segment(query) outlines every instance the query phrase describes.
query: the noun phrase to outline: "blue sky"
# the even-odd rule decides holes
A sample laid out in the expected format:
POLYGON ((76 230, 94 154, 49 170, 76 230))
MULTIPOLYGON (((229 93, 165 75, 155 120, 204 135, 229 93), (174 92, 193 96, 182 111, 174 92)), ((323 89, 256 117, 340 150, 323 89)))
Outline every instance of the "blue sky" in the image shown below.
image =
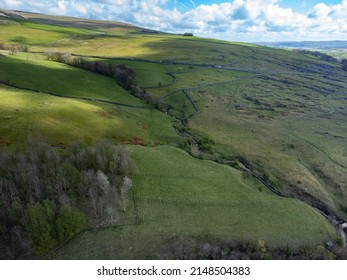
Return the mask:
POLYGON ((0 0, 0 8, 7 9, 14 9, 58 15, 62 15, 127 22, 140 26, 158 30, 176 33, 191 32, 199 36, 236 41, 254 42, 263 41, 283 41, 322 40, 347 40, 347 0, 217 0, 77 0, 0 0))
MULTIPOLYGON (((281 0, 283 1, 278 1, 283 8, 291 8, 295 11, 298 12, 302 12, 306 13, 310 11, 316 4, 320 3, 324 3, 328 5, 335 5, 341 3, 341 1, 339 0, 329 0, 325 1, 319 0, 281 0)), ((231 2, 233 1, 219 0, 183 0, 179 1, 168 1, 168 6, 171 8, 176 7, 184 10, 186 6, 189 10, 190 9, 202 4, 209 5, 214 4, 212 3, 218 4, 227 2, 231 2)))
POLYGON ((336 5, 341 3, 341 1, 339 0, 329 0, 325 1, 317 0, 305 0, 307 1, 299 0, 282 0, 284 1, 280 1, 281 6, 285 8, 293 8, 294 11, 298 12, 302 12, 306 13, 313 9, 314 6, 320 3, 324 3, 327 5, 336 5))

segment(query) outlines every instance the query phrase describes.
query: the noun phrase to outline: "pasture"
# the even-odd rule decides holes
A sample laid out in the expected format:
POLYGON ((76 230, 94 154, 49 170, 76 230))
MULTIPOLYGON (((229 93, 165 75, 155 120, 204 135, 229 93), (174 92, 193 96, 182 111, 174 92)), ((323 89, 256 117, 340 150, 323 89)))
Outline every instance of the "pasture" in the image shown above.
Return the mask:
POLYGON ((31 139, 41 139, 52 145, 63 147, 75 142, 80 142, 86 144, 91 144, 101 139, 109 139, 115 143, 129 143, 139 141, 144 144, 152 145, 161 143, 177 145, 181 142, 171 125, 170 121, 164 118, 163 114, 153 109, 139 109, 94 102, 52 96, 39 93, 11 88, 0 84, 0 116, 1 120, 0 129, 0 146, 9 149, 25 148, 27 141, 31 139))
POLYGON ((179 236, 191 236, 197 238, 233 238, 239 240, 263 240, 272 245, 298 247, 296 246, 320 244, 327 236, 334 236, 334 229, 317 211, 297 200, 293 199, 279 198, 266 190, 259 192, 258 183, 252 179, 243 178, 241 172, 225 166, 208 161, 203 161, 193 158, 181 150, 168 146, 162 146, 154 148, 135 146, 128 146, 136 163, 136 173, 134 177, 133 200, 127 211, 128 219, 124 225, 93 231, 85 231, 69 242, 62 248, 54 253, 51 257, 61 259, 143 259, 154 258, 172 238, 179 236))

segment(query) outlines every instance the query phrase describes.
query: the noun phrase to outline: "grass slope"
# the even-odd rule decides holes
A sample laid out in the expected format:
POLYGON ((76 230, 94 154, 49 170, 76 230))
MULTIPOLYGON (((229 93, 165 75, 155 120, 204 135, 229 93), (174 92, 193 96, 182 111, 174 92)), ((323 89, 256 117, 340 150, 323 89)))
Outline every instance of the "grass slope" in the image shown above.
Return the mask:
POLYGON ((176 236, 185 235, 197 237, 248 239, 257 240, 265 240, 268 244, 280 246, 290 246, 311 245, 321 242, 325 239, 334 235, 334 228, 317 211, 297 200, 280 198, 266 191, 260 192, 257 188, 257 183, 249 179, 242 179, 242 173, 231 168, 208 161, 197 160, 181 150, 167 146, 152 148, 136 146, 128 146, 136 162, 137 170, 134 179, 133 194, 136 208, 133 204, 128 210, 129 219, 133 224, 90 232, 84 232, 55 253, 54 258, 90 259, 107 258, 114 259, 153 258, 163 245, 176 236), (133 211, 135 211, 139 224, 135 223, 133 211))
POLYGON ((114 79, 110 78, 77 68, 60 63, 49 61, 42 55, 38 54, 21 53, 14 55, 0 55, 0 62, 3 67, 0 70, 0 80, 8 80, 18 86, 28 88, 54 93, 66 96, 81 97, 95 98, 138 106, 145 106, 146 104, 128 93, 122 88, 116 84, 114 79))
POLYGON ((21 24, 17 24, 5 25, 1 26, 0 33, 1 41, 5 43, 9 43, 24 44, 30 47, 39 46, 43 46, 48 47, 47 44, 65 39, 73 35, 78 34, 88 33, 88 31, 81 30, 76 28, 63 27, 59 27, 42 24, 38 24, 30 22, 25 21, 21 21, 21 24))
POLYGON ((127 143, 133 141, 133 139, 140 139, 145 143, 151 145, 155 143, 168 143, 175 144, 180 142, 169 122, 160 112, 153 110, 138 109, 115 106, 93 102, 82 101, 65 98, 56 97, 28 91, 14 89, 7 86, 0 85, 0 146, 7 146, 12 149, 23 147, 29 139, 43 139, 49 143, 63 146, 72 142, 79 142, 90 144, 102 138, 106 138, 110 139, 116 143, 127 143))
POLYGON ((188 92, 201 108, 201 114, 189 120, 189 128, 198 135, 208 135, 214 144, 212 150, 227 156, 241 156, 253 164, 255 168, 266 176, 273 185, 284 193, 294 195, 303 191, 308 193, 324 202, 342 215, 346 199, 346 170, 347 166, 345 144, 347 134, 345 118, 344 93, 340 81, 332 81, 328 78, 323 79, 316 76, 291 76, 287 74, 282 76, 257 77, 243 81, 236 81, 228 85, 206 88, 202 91, 196 90, 188 92))

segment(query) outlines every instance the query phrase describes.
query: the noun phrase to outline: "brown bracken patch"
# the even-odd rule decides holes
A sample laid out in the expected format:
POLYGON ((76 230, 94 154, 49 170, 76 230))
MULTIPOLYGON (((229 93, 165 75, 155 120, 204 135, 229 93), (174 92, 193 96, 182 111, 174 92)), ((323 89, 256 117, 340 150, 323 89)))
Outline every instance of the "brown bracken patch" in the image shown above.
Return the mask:
POLYGON ((68 148, 68 145, 64 143, 54 143, 56 144, 51 144, 52 147, 63 148, 63 149, 68 148))
POLYGON ((125 143, 125 144, 129 144, 138 145, 146 146, 146 145, 143 139, 140 138, 135 136, 136 137, 134 137, 130 140, 126 142, 125 143))
POLYGON ((13 144, 13 142, 9 139, 0 137, 0 146, 5 146, 13 144))
POLYGON ((117 116, 117 113, 113 111, 109 110, 98 110, 100 111, 96 111, 95 113, 102 117, 107 118, 109 119, 115 117, 113 116, 117 116))

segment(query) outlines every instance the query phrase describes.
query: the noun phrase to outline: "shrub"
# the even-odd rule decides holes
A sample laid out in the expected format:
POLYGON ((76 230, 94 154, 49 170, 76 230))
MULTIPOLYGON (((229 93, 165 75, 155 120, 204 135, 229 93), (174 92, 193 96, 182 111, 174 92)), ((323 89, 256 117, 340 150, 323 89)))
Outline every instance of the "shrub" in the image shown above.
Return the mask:
POLYGON ((56 207, 54 202, 50 200, 45 200, 36 204, 28 208, 28 228, 31 239, 34 243, 34 253, 38 255, 42 255, 46 253, 56 245, 57 241, 55 237, 54 230, 54 223, 55 217, 56 207))
POLYGON ((0 43, 0 49, 5 50, 9 50, 11 53, 12 54, 19 52, 26 52, 28 51, 28 47, 24 45, 14 44, 8 44, 0 43))
POLYGON ((57 237, 59 241, 65 241, 70 239, 78 233, 84 228, 86 224, 86 220, 85 216, 81 211, 70 206, 63 206, 63 207, 59 209, 57 216, 56 223, 56 229, 57 237))

